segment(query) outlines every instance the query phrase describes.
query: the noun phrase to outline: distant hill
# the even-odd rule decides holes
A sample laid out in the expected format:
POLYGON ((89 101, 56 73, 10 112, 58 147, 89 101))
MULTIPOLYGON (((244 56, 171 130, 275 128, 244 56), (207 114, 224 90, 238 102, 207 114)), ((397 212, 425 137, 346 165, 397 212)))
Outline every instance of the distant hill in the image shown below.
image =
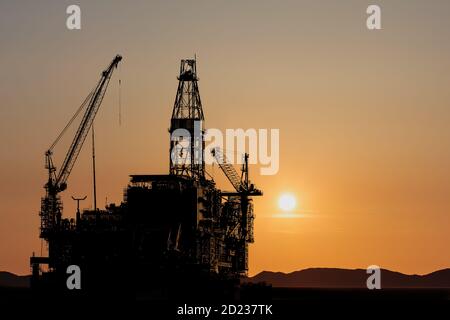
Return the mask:
MULTIPOLYGON (((263 282, 270 283, 274 287, 307 288, 366 288, 366 283, 367 279, 370 275, 366 273, 366 269, 356 269, 352 270, 348 269, 328 268, 311 268, 290 273, 274 272, 264 271, 245 281, 254 283, 263 282)), ((423 275, 408 275, 392 271, 385 269, 381 269, 381 288, 450 288, 450 268, 423 275)))
POLYGON ((22 288, 29 287, 30 277, 31 276, 19 276, 9 272, 1 271, 0 272, 0 287, 20 287, 22 288))

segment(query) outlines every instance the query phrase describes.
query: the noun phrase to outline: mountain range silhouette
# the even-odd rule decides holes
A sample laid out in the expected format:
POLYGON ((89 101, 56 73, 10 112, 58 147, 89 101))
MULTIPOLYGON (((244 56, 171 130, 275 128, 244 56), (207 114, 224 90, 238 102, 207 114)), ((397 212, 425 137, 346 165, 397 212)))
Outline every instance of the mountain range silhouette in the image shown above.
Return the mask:
MULTIPOLYGON (((369 275, 365 269, 355 269, 323 268, 310 268, 289 273, 264 271, 254 276, 247 279, 246 281, 254 283, 263 282, 270 284, 274 287, 299 288, 366 288, 366 282, 369 275)), ((384 269, 381 269, 381 288, 450 288, 450 267, 424 275, 409 275, 384 269)))

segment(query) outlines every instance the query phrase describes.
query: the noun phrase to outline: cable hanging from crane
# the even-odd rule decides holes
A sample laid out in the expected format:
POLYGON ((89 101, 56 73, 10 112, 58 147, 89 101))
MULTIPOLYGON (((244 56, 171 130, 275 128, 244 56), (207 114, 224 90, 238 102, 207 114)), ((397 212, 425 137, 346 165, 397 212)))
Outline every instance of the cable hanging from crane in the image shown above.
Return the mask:
POLYGON ((118 82, 119 90, 119 122, 119 126, 121 126, 122 121, 122 117, 121 112, 122 106, 121 99, 122 101, 121 92, 121 69, 120 64, 118 68, 119 78, 118 82))
POLYGON ((85 99, 79 107, 75 113, 66 125, 59 134, 48 150, 51 151, 56 145, 76 118, 77 118, 81 111, 83 110, 87 103, 91 98, 95 90, 95 88, 94 88, 85 99))

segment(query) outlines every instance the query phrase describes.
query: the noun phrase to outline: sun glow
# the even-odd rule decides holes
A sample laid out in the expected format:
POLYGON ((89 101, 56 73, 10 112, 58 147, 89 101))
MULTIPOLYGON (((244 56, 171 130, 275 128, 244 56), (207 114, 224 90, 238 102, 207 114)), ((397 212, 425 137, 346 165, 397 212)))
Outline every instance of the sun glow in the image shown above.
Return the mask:
POLYGON ((292 211, 296 206, 296 198, 291 194, 286 193, 281 195, 278 201, 278 205, 281 210, 286 211, 292 211))

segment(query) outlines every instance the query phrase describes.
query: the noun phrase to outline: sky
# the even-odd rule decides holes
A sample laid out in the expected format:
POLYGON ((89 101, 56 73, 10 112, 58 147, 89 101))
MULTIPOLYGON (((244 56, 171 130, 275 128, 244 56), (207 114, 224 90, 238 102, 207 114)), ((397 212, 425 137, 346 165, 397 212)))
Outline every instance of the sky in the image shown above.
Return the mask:
MULTIPOLYGON (((29 274, 29 255, 41 252, 38 214, 46 180, 44 153, 98 80, 101 72, 117 53, 122 54, 123 60, 114 75, 95 121, 98 203, 120 202, 130 174, 168 172, 169 122, 177 87, 177 76, 180 60, 196 56, 200 90, 207 127, 222 129, 233 128, 280 129, 280 167, 277 175, 265 176, 259 174, 258 166, 251 166, 251 179, 265 194, 255 200, 255 243, 250 246, 250 275, 266 270, 287 272, 312 267, 365 268, 373 264, 400 272, 422 274, 449 267, 450 219, 450 45, 450 2, 420 0, 258 1, 15 1, 1 0, 0 5, 0 182, 0 269, 20 274, 29 274), (368 30, 366 9, 370 3, 381 6, 382 30, 368 30), (67 30, 66 7, 75 3, 81 7, 81 30, 67 30), (298 204, 291 214, 281 213, 277 200, 286 192, 294 195, 298 204)), ((91 144, 87 141, 70 177, 63 198, 66 218, 74 216, 75 205, 70 196, 88 196, 82 207, 92 206, 91 144)), ((70 142, 70 135, 55 150, 56 165, 60 164, 70 142)), ((221 189, 231 189, 216 167, 213 173, 221 189)))

